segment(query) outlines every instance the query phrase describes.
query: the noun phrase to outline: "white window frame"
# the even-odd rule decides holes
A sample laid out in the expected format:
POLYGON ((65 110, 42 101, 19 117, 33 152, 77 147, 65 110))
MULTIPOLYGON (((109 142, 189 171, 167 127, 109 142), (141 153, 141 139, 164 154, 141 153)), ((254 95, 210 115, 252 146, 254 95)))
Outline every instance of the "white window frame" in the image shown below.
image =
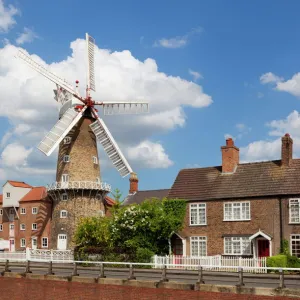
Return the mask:
POLYGON ((207 256, 207 237, 205 236, 191 236, 190 239, 190 256, 193 257, 207 256), (199 244, 197 246, 198 252, 196 256, 194 252, 193 254, 193 244, 195 242, 199 244), (204 255, 200 255, 198 254, 203 254, 200 250, 200 245, 203 245, 203 242, 205 245, 205 251, 204 255))
POLYGON ((60 213, 60 218, 62 218, 63 219, 68 217, 68 213, 67 210, 61 210, 60 213))
POLYGON ((64 141, 64 144, 70 144, 72 139, 71 137, 67 136, 66 136, 63 141, 64 141))
POLYGON ((63 162, 65 163, 69 163, 70 161, 70 155, 64 155, 63 158, 63 162))
POLYGON ((248 255, 252 255, 252 241, 248 238, 250 237, 242 236, 238 237, 234 236, 227 236, 229 237, 224 237, 223 239, 224 255, 237 256, 248 255), (247 247, 249 251, 243 251, 243 240, 247 240, 249 243, 248 247, 247 247), (227 240, 231 240, 231 250, 229 253, 226 249, 226 242, 227 240), (234 253, 234 243, 239 243, 239 246, 240 250, 238 253, 234 253))
POLYGON ((32 214, 34 214, 34 215, 38 213, 38 207, 32 207, 32 214))
POLYGON ((8 192, 6 194, 6 198, 10 198, 11 194, 12 193, 8 192))
POLYGON ((14 230, 14 224, 9 224, 9 230, 14 230))
POLYGON ((3 231, 3 224, 0 224, 0 231, 3 231))
POLYGON ((0 209, 0 216, 4 215, 3 214, 3 209, 0 209))
POLYGON ((189 206, 189 225, 192 226, 200 226, 207 225, 207 218, 206 207, 206 203, 191 203, 189 206), (193 210, 196 209, 197 211, 197 222, 196 224, 192 224, 192 210, 193 210), (200 211, 203 211, 204 209, 205 215, 205 221, 201 223, 199 215, 200 211))
POLYGON ((63 193, 61 196, 61 200, 63 201, 67 201, 68 199, 68 194, 67 193, 63 193), (63 198, 66 196, 66 199, 63 198))
POLYGON ((93 162, 94 164, 98 164, 98 158, 95 156, 93 156, 93 162))
POLYGON ((223 207, 223 221, 247 221, 251 220, 251 206, 250 201, 243 201, 239 202, 224 202, 223 207), (249 206, 249 218, 243 217, 243 204, 248 204, 249 206), (226 205, 231 205, 231 218, 229 219, 226 218, 226 214, 225 211, 226 205), (240 210, 240 219, 238 219, 234 218, 234 207, 239 208, 240 210))
POLYGON ((69 174, 62 174, 61 181, 63 183, 68 183, 69 181, 69 174))
POLYGON ((37 230, 37 223, 32 223, 32 230, 35 231, 37 230), (34 225, 36 225, 34 226, 34 225), (35 228, 34 227, 35 227, 35 228))
POLYGON ((299 259, 300 257, 300 234, 291 234, 290 237, 290 254, 298 257, 299 259), (294 250, 293 247, 293 241, 297 242, 297 245, 299 242, 299 250, 297 252, 299 253, 298 256, 295 254, 298 254, 293 251, 294 250))
POLYGON ((42 237, 42 248, 48 248, 48 237, 42 237), (44 244, 44 239, 46 242, 46 247, 44 244))
POLYGON ((20 246, 21 248, 25 248, 26 246, 26 239, 25 238, 21 238, 20 241, 20 246))
POLYGON ((299 224, 300 222, 300 200, 298 199, 289 199, 289 223, 292 224, 299 224), (295 209, 296 211, 298 207, 298 221, 292 220, 292 215, 291 210, 294 205, 296 209, 295 209))
POLYGON ((24 214, 22 215, 26 214, 26 208, 22 207, 21 208, 20 214, 24 214))
POLYGON ((21 223, 20 226, 20 231, 25 231, 26 229, 26 225, 23 223, 21 223))

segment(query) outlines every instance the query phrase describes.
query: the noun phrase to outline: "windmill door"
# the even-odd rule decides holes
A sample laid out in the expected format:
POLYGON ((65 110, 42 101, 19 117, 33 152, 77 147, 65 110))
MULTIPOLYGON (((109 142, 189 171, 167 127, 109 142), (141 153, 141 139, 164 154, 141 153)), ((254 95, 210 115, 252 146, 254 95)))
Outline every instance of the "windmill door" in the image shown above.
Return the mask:
POLYGON ((69 175, 67 174, 62 174, 61 181, 61 187, 64 188, 68 188, 69 179, 69 175))
POLYGON ((67 248, 67 235, 65 234, 60 234, 58 235, 57 244, 57 249, 60 250, 66 250, 67 248))

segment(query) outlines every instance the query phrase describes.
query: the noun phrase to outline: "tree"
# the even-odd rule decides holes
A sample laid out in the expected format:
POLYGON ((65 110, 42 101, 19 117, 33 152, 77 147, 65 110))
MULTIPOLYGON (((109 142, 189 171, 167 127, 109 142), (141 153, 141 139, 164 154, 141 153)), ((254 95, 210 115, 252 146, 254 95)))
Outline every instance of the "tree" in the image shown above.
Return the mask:
POLYGON ((124 198, 121 202, 122 195, 121 191, 117 188, 113 191, 115 192, 111 192, 111 193, 114 198, 114 200, 115 200, 119 203, 123 202, 124 198))

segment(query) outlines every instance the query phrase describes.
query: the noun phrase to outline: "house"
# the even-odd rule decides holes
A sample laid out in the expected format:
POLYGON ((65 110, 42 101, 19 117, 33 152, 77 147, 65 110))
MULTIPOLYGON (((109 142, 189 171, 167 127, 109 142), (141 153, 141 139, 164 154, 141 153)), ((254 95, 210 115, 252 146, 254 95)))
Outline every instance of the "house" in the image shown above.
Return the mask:
POLYGON ((183 230, 172 237, 173 254, 194 256, 219 255, 264 257, 279 254, 282 240, 289 240, 291 254, 300 257, 300 159, 293 159, 293 140, 287 133, 282 139, 281 156, 280 160, 250 163, 239 163, 239 148, 235 146, 234 141, 230 138, 226 140, 226 145, 221 147, 222 159, 222 165, 214 167, 186 169, 180 170, 168 195, 169 198, 176 198, 185 199, 188 203, 183 230))

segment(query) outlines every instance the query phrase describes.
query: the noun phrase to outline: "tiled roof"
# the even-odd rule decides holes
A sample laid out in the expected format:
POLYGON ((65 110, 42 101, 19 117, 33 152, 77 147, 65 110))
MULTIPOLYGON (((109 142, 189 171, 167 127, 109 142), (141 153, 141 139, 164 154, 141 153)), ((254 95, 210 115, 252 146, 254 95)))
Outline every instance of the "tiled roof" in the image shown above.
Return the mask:
POLYGON ((156 198, 161 199, 168 196, 170 189, 161 189, 159 190, 152 190, 138 191, 134 194, 130 195, 129 194, 125 200, 124 199, 123 205, 129 205, 134 203, 138 204, 142 203, 145 199, 152 198, 156 198))
POLYGON ((192 169, 184 169, 179 172, 171 189, 168 196, 170 198, 179 198, 189 200, 207 200, 233 198, 269 196, 284 195, 293 195, 300 194, 300 159, 293 159, 289 167, 281 166, 281 160, 253 163, 239 164, 235 172, 230 174, 222 174, 221 167, 196 168, 192 169))
POLYGON ((14 181, 9 180, 6 182, 9 182, 12 186, 17 187, 27 188, 31 188, 33 187, 29 185, 24 182, 14 181))
POLYGON ((116 204, 116 201, 113 199, 107 196, 105 197, 106 203, 110 206, 112 206, 116 204))
POLYGON ((0 204, 2 204, 3 200, 3 195, 1 193, 0 198, 0 204))
POLYGON ((18 202, 22 202, 35 201, 42 200, 47 195, 46 188, 44 187, 34 187, 18 202))

